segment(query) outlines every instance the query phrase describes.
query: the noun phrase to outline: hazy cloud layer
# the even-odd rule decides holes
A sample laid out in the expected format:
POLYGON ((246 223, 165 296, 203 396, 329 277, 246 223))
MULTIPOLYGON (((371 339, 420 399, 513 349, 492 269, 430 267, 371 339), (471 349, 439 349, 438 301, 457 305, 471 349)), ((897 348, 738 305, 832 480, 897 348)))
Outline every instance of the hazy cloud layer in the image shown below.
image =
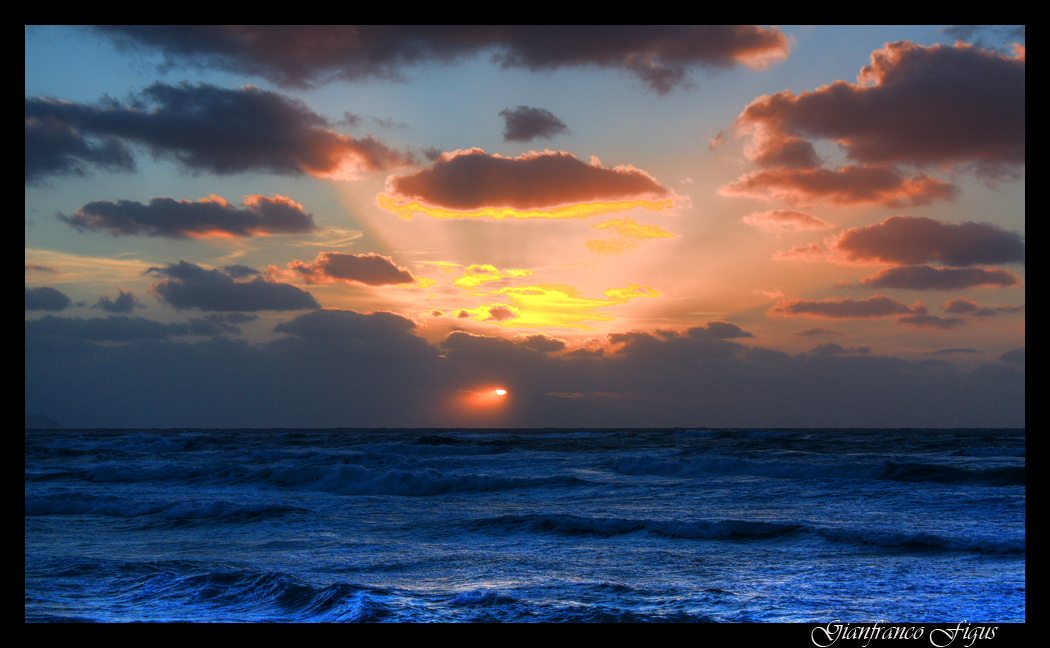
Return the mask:
POLYGON ((1001 360, 1004 362, 1017 365, 1025 365, 1025 348, 1023 347, 1006 353, 1001 356, 1001 360))
POLYGON ((928 358, 916 363, 848 348, 796 355, 719 340, 635 332, 610 335, 600 348, 578 349, 556 356, 503 339, 454 332, 436 346, 416 335, 415 322, 395 314, 323 310, 307 313, 276 327, 283 337, 260 345, 219 337, 195 343, 140 336, 120 346, 104 346, 83 338, 104 337, 112 342, 117 332, 89 333, 83 323, 26 324, 26 406, 48 416, 82 426, 325 427, 391 427, 478 426, 471 412, 454 407, 460 395, 498 384, 509 391, 508 408, 490 423, 509 427, 590 426, 644 427, 709 425, 723 427, 768 426, 843 427, 1024 426, 1025 414, 1024 349, 1003 356, 1003 361, 965 372, 928 358), (44 331, 49 326, 80 337, 77 344, 62 343, 70 338, 44 331), (101 367, 108 380, 96 380, 101 367))
POLYGON ((688 83, 690 71, 699 66, 731 67, 738 63, 760 68, 789 55, 790 41, 777 29, 742 26, 439 26, 97 26, 120 45, 132 45, 162 51, 169 64, 178 63, 217 67, 235 72, 262 76, 278 84, 303 87, 336 79, 383 78, 401 79, 406 69, 432 63, 450 63, 488 51, 502 67, 544 71, 587 66, 618 69, 633 75, 661 94, 688 83))
POLYGON ((41 319, 25 321, 26 337, 55 337, 94 342, 125 342, 143 340, 158 340, 176 336, 199 335, 217 335, 222 331, 213 323, 203 319, 195 318, 186 323, 163 323, 140 317, 130 317, 122 315, 87 319, 75 317, 71 318, 48 315, 41 319))
POLYGON ((959 224, 943 223, 926 217, 893 216, 878 224, 848 230, 835 242, 834 249, 849 261, 886 263, 908 265, 937 262, 950 266, 968 266, 978 264, 1025 263, 1025 241, 1021 235, 988 223, 967 222, 959 224))
POLYGON ((523 210, 598 201, 617 201, 647 198, 667 198, 671 192, 642 170, 627 166, 604 168, 596 159, 589 165, 569 153, 560 151, 531 152, 515 158, 486 154, 481 148, 445 153, 431 168, 408 175, 391 177, 388 182, 390 190, 401 199, 422 201, 432 206, 458 210, 471 210, 488 207, 499 207, 523 210))
POLYGON ((71 299, 60 291, 52 287, 44 286, 32 287, 25 287, 25 310, 30 311, 34 310, 51 311, 63 310, 71 305, 71 299))
POLYGON ((568 133, 568 126, 549 111, 541 108, 525 106, 519 106, 514 109, 505 109, 498 114, 504 118, 505 125, 503 133, 503 141, 527 142, 537 138, 550 139, 558 135, 568 133))
POLYGON ((158 236, 172 238, 192 238, 223 236, 248 237, 258 234, 286 234, 311 232, 316 229, 312 214, 290 198, 276 194, 271 198, 260 195, 246 196, 243 208, 237 208, 219 195, 197 201, 176 200, 171 198, 152 198, 148 204, 124 200, 116 202, 96 201, 83 206, 71 216, 59 215, 61 219, 80 231, 104 231, 116 236, 127 235, 158 236))
POLYGON ((396 265, 392 258, 373 253, 361 254, 348 254, 337 252, 320 252, 315 261, 308 263, 298 260, 293 261, 288 265, 288 269, 301 275, 308 283, 337 281, 354 282, 374 286, 406 284, 418 283, 416 278, 405 268, 396 265))
POLYGON ((206 311, 232 311, 251 312, 269 310, 285 311, 319 309, 320 305, 311 294, 293 285, 265 280, 257 271, 241 266, 233 266, 225 271, 209 269, 184 261, 164 267, 152 267, 147 272, 166 278, 150 287, 150 291, 162 301, 177 309, 197 308, 206 311), (234 280, 254 273, 254 279, 240 282, 234 280))
POLYGON ((764 212, 757 212, 743 217, 741 221, 762 231, 773 233, 834 229, 835 225, 807 213, 793 210, 773 210, 764 212))
POLYGON ((1020 284, 1020 277, 1014 273, 1003 269, 965 268, 938 268, 927 265, 918 265, 888 268, 861 280, 861 285, 866 287, 916 290, 951 290, 981 286, 991 286, 1008 287, 1020 284))
POLYGON ((976 163, 990 169, 1025 165, 1025 90, 1026 62, 1024 56, 1014 57, 970 46, 922 46, 903 40, 873 52, 871 64, 860 71, 857 84, 841 81, 798 95, 788 90, 755 99, 736 120, 736 132, 752 136, 747 155, 758 162, 776 158, 785 147, 799 148, 799 138, 833 140, 844 148, 850 159, 865 164, 909 163, 922 165, 976 163))
POLYGON ((390 169, 411 162, 411 156, 391 149, 371 136, 358 139, 332 131, 327 120, 311 111, 302 101, 251 86, 230 90, 207 84, 174 86, 158 83, 143 90, 129 106, 109 100, 93 105, 65 102, 49 98, 26 98, 26 181, 31 182, 54 173, 83 173, 85 164, 126 169, 134 165, 126 142, 148 146, 155 156, 173 159, 189 171, 222 174, 267 172, 284 175, 310 175, 332 178, 349 178, 359 172, 390 169), (40 133, 66 133, 64 137, 44 136, 40 133))

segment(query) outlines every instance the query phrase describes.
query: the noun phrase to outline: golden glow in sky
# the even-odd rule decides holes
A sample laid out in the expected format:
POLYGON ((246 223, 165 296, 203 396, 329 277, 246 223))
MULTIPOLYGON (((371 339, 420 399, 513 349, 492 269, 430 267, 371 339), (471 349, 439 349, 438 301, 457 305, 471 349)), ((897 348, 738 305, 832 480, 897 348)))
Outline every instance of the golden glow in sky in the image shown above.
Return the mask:
POLYGON ((494 220, 517 219, 584 219, 592 216, 626 211, 638 208, 659 212, 670 210, 673 206, 673 200, 639 200, 608 202, 597 202, 558 206, 541 209, 522 210, 494 207, 465 211, 429 206, 417 201, 402 203, 397 198, 381 193, 376 199, 379 206, 408 221, 417 214, 439 219, 490 219, 494 220))

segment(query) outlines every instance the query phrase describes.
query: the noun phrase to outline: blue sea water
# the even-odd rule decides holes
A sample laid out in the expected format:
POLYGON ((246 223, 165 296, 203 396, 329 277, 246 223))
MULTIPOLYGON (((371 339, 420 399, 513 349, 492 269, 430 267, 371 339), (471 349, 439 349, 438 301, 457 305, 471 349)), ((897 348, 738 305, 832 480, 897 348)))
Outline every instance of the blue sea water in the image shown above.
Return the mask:
POLYGON ((334 430, 27 430, 25 440, 25 617, 27 621, 459 621, 970 622, 1025 622, 1025 430, 353 430, 334 430))

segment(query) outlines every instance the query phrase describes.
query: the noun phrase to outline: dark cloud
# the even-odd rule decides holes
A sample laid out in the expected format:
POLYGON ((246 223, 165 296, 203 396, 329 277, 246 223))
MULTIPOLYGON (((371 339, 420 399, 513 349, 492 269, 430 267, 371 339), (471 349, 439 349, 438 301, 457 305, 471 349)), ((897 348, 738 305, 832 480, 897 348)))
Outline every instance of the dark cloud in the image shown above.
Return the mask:
POLYGON ((250 281, 237 282, 232 275, 216 269, 210 270, 181 260, 178 264, 150 268, 147 272, 167 278, 151 286, 150 291, 162 301, 178 309, 196 308, 206 311, 219 311, 308 310, 317 309, 321 307, 311 294, 293 285, 266 280, 259 275, 250 281))
POLYGON ((515 109, 505 109, 498 114, 506 120, 503 135, 504 141, 527 142, 537 138, 550 139, 558 135, 568 133, 568 126, 549 111, 541 108, 525 106, 519 106, 515 109))
POLYGON ((315 261, 308 263, 298 260, 291 262, 288 266, 289 270, 299 273, 308 283, 338 281, 353 282, 374 286, 408 284, 413 284, 419 282, 407 269, 396 265, 391 258, 372 253, 356 255, 337 252, 321 252, 315 261))
POLYGON ((135 169, 134 157, 128 147, 115 138, 103 136, 87 137, 74 125, 50 116, 31 116, 29 106, 30 99, 26 99, 25 138, 25 184, 37 184, 47 177, 55 175, 86 175, 88 165, 114 171, 130 171, 135 169))
POLYGON ((80 231, 102 231, 117 236, 138 235, 174 238, 227 237, 248 237, 258 234, 277 234, 306 233, 316 229, 312 214, 304 210, 303 206, 284 196, 276 194, 271 198, 260 195, 246 196, 243 209, 235 207, 220 196, 195 201, 175 200, 171 198, 152 198, 148 205, 132 201, 96 201, 83 206, 71 216, 59 215, 61 219, 80 231))
POLYGON ((722 321, 711 321, 702 326, 694 327, 687 330, 686 334, 691 337, 695 338, 716 340, 719 339, 742 338, 752 338, 754 335, 743 330, 737 325, 722 321))
POLYGON ((542 357, 546 357, 543 351, 524 345, 518 345, 506 339, 473 334, 462 331, 453 331, 440 343, 440 347, 445 350, 450 357, 458 360, 485 365, 510 361, 533 361, 542 357))
POLYGON ((772 316, 804 316, 835 319, 869 318, 900 314, 910 314, 914 311, 906 305, 884 295, 877 295, 863 300, 857 300, 846 298, 833 298, 822 300, 789 299, 778 302, 768 313, 772 316))
POLYGON ((882 166, 847 165, 836 170, 779 168, 762 170, 745 175, 720 189, 719 193, 724 196, 783 200, 789 203, 801 205, 823 202, 838 206, 877 204, 893 207, 924 205, 938 199, 952 199, 956 192, 954 185, 921 173, 910 177, 892 167, 882 166))
POLYGON ((25 310, 29 311, 33 310, 54 311, 62 310, 70 306, 71 302, 70 298, 60 291, 52 287, 43 286, 33 287, 25 287, 25 310))
POLYGON ((757 98, 736 120, 736 131, 753 137, 747 153, 757 161, 774 156, 785 146, 797 147, 798 138, 827 139, 842 145, 850 159, 865 164, 890 164, 905 163, 928 165, 975 163, 986 167, 1023 166, 1025 162, 1026 62, 1024 56, 1014 57, 970 46, 922 46, 903 40, 873 52, 871 64, 861 70, 857 84, 841 81, 796 96, 791 90, 757 98))
POLYGON ((848 230, 834 243, 834 249, 851 262, 872 262, 908 265, 937 262, 950 266, 968 266, 978 264, 1025 263, 1025 240, 1021 235, 988 223, 965 222, 960 224, 943 223, 926 217, 893 216, 878 224, 848 230))
POLYGON ((383 78, 401 79, 406 69, 432 63, 450 63, 488 51, 502 67, 544 71, 586 66, 618 69, 633 75, 661 94, 688 83, 691 70, 703 66, 728 68, 740 63, 759 68, 788 55, 791 42, 778 29, 744 26, 441 26, 97 26, 100 31, 124 46, 130 45, 162 51, 168 62, 217 67, 231 71, 262 76, 278 84, 302 87, 338 79, 383 78))
POLYGON ((106 312, 126 314, 132 312, 136 306, 142 306, 136 300, 131 292, 118 289, 118 296, 114 301, 105 296, 100 296, 98 301, 92 308, 100 309, 106 312))
POLYGON ((595 201, 616 201, 646 198, 667 198, 671 192, 642 170, 632 167, 605 168, 598 163, 587 164, 569 153, 560 151, 531 152, 516 158, 489 155, 479 148, 446 153, 430 168, 409 175, 392 177, 389 181, 390 190, 401 199, 422 201, 432 206, 461 210, 500 207, 524 210, 595 201))
POLYGON ((1020 278, 1014 273, 1003 269, 963 268, 937 268, 927 265, 890 267, 860 281, 866 287, 920 290, 949 290, 988 285, 1007 287, 1020 284, 1020 278))
POLYGON ((222 266, 222 272, 235 279, 239 279, 252 276, 257 276, 263 274, 259 270, 246 266, 237 264, 235 265, 222 266))
POLYGON ((559 338, 554 338, 539 334, 525 336, 516 343, 527 348, 544 353, 552 353, 564 350, 566 347, 566 342, 559 338))
POLYGON ((358 139, 332 131, 326 119, 312 112, 301 101, 251 86, 230 90, 206 84, 173 86, 157 83, 141 92, 130 106, 110 101, 91 106, 45 98, 25 98, 27 183, 53 173, 83 172, 83 162, 105 167, 131 168, 131 157, 124 143, 147 145, 155 156, 171 158, 190 171, 223 174, 258 172, 338 178, 351 177, 358 172, 389 169, 411 162, 411 155, 392 150, 371 136, 358 139), (39 137, 37 124, 47 124, 52 131, 64 129, 86 143, 85 137, 100 138, 103 143, 85 153, 71 143, 58 147, 50 140, 39 137))

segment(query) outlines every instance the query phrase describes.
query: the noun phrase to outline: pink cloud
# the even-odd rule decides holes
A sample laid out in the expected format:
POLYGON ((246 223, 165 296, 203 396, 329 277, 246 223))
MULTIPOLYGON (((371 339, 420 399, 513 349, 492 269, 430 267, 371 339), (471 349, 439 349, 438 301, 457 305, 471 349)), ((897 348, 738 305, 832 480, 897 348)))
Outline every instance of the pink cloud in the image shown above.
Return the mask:
POLYGON ((731 197, 743 197, 767 200, 778 199, 792 204, 801 205, 823 202, 837 206, 849 206, 865 204, 878 204, 894 207, 922 205, 937 199, 952 199, 956 190, 954 185, 923 174, 907 177, 891 167, 877 166, 848 165, 835 170, 821 169, 795 169, 783 167, 762 170, 745 175, 720 189, 719 194, 731 197))

